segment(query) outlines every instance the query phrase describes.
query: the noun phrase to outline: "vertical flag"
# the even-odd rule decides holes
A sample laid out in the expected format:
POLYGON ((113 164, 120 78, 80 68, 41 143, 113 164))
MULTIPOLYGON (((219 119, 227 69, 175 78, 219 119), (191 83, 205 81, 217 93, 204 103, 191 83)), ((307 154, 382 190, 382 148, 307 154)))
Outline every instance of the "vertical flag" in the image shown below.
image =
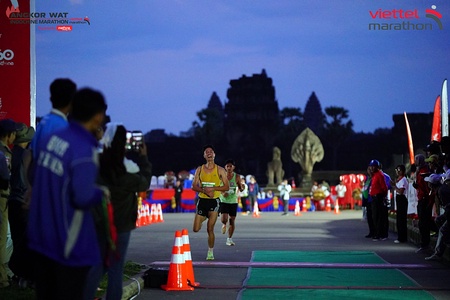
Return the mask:
POLYGON ((443 83, 441 96, 442 108, 442 112, 441 110, 442 118, 441 116, 442 121, 441 136, 449 136, 449 132, 448 115, 448 104, 447 85, 447 79, 445 79, 443 83))
POLYGON ((10 118, 18 122, 22 122, 33 126, 35 122, 35 73, 34 40, 34 25, 30 24, 30 20, 29 16, 34 8, 34 0, 5 0, 0 2, 0 80, 2 88, 0 90, 0 119, 10 118))
POLYGON ((441 125, 441 97, 437 96, 435 103, 434 109, 433 120, 431 136, 431 142, 436 141, 440 142, 442 134, 441 125))
POLYGON ((408 140, 408 146, 410 158, 410 162, 411 166, 415 162, 414 155, 414 151, 412 137, 409 122, 407 117, 406 112, 404 112, 404 116, 406 125, 407 136, 408 140))

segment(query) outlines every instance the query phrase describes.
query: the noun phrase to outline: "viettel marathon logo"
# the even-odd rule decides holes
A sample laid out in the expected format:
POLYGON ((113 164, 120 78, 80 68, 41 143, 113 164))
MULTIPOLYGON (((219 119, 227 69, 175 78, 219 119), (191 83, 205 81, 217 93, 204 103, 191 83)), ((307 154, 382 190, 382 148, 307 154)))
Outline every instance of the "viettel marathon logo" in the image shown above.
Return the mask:
POLYGON ((369 11, 369 14, 372 20, 379 20, 379 22, 370 22, 367 29, 376 31, 379 30, 386 31, 384 30, 407 31, 419 31, 432 30, 438 26, 441 31, 443 27, 441 20, 443 15, 435 9, 437 9, 436 5, 432 5, 430 10, 429 8, 425 9, 425 18, 421 18, 421 14, 419 13, 419 9, 397 9, 387 10, 379 9, 375 11, 369 11), (427 22, 426 18, 434 21, 432 22, 427 22))
POLYGON ((442 22, 441 23, 442 15, 442 14, 435 10, 437 9, 436 5, 432 5, 431 8, 433 9, 426 9, 426 17, 429 18, 433 19, 438 25, 441 31, 443 29, 442 22))

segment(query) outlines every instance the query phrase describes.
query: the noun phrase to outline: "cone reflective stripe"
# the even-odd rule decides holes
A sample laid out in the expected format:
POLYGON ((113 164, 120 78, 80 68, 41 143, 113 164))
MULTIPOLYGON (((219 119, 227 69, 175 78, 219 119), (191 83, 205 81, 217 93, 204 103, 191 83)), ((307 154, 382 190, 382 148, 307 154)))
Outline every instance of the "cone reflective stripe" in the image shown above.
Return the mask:
POLYGON ((330 199, 327 199, 326 204, 326 211, 331 211, 331 203, 330 199))
POLYGON ((188 231, 187 229, 183 229, 182 231, 182 235, 183 247, 185 264, 185 268, 187 279, 191 286, 199 286, 200 284, 199 282, 195 282, 194 273, 191 255, 190 245, 189 240, 188 231))
POLYGON ((306 199, 304 199, 302 203, 302 210, 303 212, 307 212, 306 201, 306 199))
POLYGON ((183 247, 182 235, 181 231, 176 231, 174 245, 172 249, 172 254, 171 261, 168 274, 168 280, 166 285, 162 285, 161 288, 167 291, 193 290, 193 287, 189 286, 188 281, 185 270, 185 263, 183 247))
POLYGON ((152 223, 152 219, 150 215, 150 209, 149 204, 145 204, 145 217, 147 225, 150 225, 152 223))
POLYGON ((141 211, 140 217, 142 221, 141 221, 142 226, 144 226, 148 225, 146 217, 145 205, 143 203, 141 206, 140 213, 141 211))
POLYGON ((341 212, 339 210, 339 206, 338 199, 336 199, 335 209, 334 212, 335 214, 339 214, 341 212))
POLYGON ((294 215, 297 216, 301 216, 300 207, 299 199, 298 201, 297 199, 295 206, 294 215))
POLYGON ((158 203, 157 206, 157 222, 164 222, 162 212, 162 208, 160 203, 158 203))
POLYGON ((151 206, 151 215, 152 223, 157 223, 157 217, 156 204, 153 203, 151 206))
POLYGON ((258 205, 257 199, 254 204, 253 215, 253 217, 258 218, 260 217, 258 205))

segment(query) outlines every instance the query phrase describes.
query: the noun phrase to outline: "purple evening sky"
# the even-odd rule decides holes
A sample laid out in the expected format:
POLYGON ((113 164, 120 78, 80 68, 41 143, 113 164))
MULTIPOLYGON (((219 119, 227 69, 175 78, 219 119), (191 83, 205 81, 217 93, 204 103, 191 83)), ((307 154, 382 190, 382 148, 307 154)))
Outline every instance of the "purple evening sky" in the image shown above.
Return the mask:
POLYGON ((260 73, 263 68, 273 80, 279 107, 299 107, 303 111, 310 94, 315 91, 323 108, 333 105, 347 108, 356 132, 373 132, 376 128, 393 127, 392 114, 431 112, 437 95, 441 93, 442 81, 450 75, 450 3, 446 0, 427 1, 345 0, 326 1, 308 0, 279 1, 253 0, 152 0, 108 1, 68 0, 62 1, 36 1, 35 12, 68 12, 68 18, 88 17, 91 24, 75 24, 71 32, 48 31, 36 24, 37 90, 37 115, 42 116, 50 110, 48 86, 57 77, 71 77, 80 87, 89 86, 102 91, 109 105, 108 112, 113 121, 121 122, 129 129, 139 129, 145 132, 159 128, 174 134, 188 130, 197 118, 196 113, 206 106, 214 90, 225 104, 229 80, 260 73), (442 31, 435 20, 426 17, 425 9, 431 9, 434 4, 434 11, 441 13, 442 31), (369 30, 369 23, 391 26, 391 30, 369 30), (403 26, 401 30, 394 30, 394 26, 403 26))

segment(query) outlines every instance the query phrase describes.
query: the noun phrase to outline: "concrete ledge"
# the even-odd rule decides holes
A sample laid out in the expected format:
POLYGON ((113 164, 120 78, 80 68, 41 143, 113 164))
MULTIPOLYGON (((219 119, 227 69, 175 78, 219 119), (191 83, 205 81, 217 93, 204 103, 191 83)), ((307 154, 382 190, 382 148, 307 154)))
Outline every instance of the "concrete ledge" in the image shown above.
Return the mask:
POLYGON ((140 291, 144 289, 144 286, 143 273, 137 275, 130 280, 125 282, 123 287, 122 300, 127 300, 140 293, 140 291))

